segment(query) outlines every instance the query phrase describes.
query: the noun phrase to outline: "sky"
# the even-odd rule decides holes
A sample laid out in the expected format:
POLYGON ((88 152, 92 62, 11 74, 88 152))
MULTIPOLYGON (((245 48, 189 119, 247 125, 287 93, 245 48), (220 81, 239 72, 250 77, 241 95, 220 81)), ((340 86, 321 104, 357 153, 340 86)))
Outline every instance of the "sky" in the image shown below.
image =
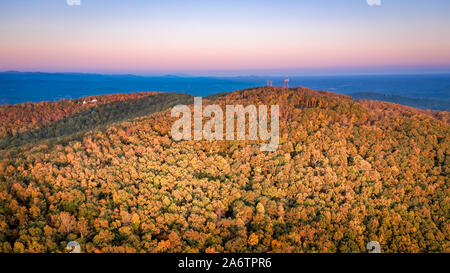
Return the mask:
POLYGON ((286 75, 333 74, 446 73, 450 71, 450 0, 381 0, 381 5, 370 5, 366 2, 379 0, 145 0, 81 0, 81 5, 68 5, 78 0, 0 0, 0 71, 10 70, 54 72, 74 72, 120 74, 126 73, 144 75, 170 74, 207 75, 286 75))

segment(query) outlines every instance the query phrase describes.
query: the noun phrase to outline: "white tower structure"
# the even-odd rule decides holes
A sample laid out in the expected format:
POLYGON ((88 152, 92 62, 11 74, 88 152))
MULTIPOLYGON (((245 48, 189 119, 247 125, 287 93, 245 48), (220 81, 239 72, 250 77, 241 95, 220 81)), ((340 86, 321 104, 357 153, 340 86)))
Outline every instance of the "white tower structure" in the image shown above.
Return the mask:
POLYGON ((289 88, 289 77, 286 77, 285 81, 284 79, 284 86, 285 88, 289 88))

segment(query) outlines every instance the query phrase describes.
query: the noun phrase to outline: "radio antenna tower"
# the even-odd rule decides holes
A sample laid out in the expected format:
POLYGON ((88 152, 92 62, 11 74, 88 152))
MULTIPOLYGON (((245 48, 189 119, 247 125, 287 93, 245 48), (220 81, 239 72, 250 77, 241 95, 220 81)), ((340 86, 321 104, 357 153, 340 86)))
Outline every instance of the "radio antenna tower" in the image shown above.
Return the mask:
POLYGON ((284 86, 285 88, 289 88, 289 77, 286 77, 285 81, 284 79, 284 86))

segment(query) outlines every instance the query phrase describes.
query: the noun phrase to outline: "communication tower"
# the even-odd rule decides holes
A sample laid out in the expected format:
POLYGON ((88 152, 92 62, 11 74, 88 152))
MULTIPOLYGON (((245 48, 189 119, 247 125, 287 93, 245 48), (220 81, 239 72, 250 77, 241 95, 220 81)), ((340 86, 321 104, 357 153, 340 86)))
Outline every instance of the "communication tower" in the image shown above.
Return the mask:
POLYGON ((285 81, 284 79, 284 86, 285 88, 289 88, 289 77, 286 77, 285 81))

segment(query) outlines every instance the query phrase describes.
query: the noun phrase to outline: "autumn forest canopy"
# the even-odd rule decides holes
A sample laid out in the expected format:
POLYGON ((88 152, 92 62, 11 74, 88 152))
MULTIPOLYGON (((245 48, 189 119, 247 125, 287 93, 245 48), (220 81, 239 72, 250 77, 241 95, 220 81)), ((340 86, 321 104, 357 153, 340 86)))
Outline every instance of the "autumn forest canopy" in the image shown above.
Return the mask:
POLYGON ((450 113, 443 111, 427 111, 391 103, 366 100, 355 101, 348 96, 301 88, 263 87, 203 97, 203 105, 280 105, 280 138, 278 151, 261 152, 259 140, 190 140, 174 141, 171 135, 172 117, 169 109, 178 104, 193 105, 194 97, 185 94, 148 92, 107 95, 54 102, 26 103, 0 106, 0 252, 63 252, 69 240, 79 242, 84 252, 365 252, 368 241, 379 241, 383 252, 450 252, 450 113))

